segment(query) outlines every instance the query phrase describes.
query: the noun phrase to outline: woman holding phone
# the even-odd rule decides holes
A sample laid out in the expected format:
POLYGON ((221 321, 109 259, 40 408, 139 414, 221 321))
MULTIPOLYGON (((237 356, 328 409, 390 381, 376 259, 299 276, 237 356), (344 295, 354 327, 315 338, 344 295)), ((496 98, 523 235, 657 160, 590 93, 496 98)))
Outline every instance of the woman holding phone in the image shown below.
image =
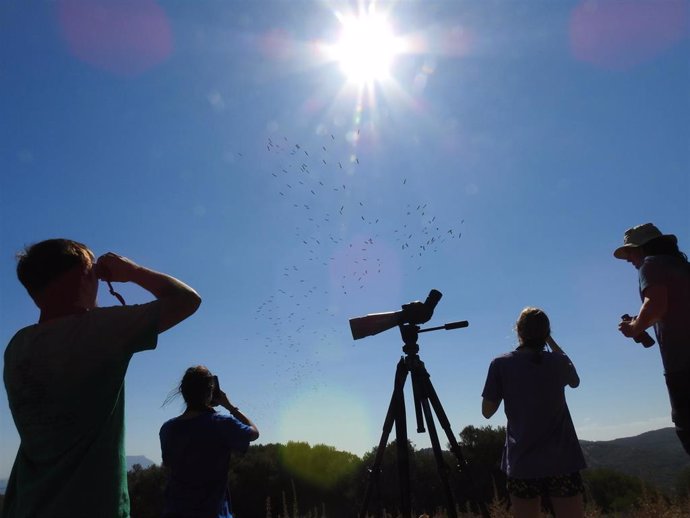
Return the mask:
POLYGON ((566 385, 576 389, 580 381, 574 365, 552 337, 549 319, 540 308, 527 307, 521 313, 516 323, 518 349, 497 357, 491 362, 483 392, 482 413, 487 419, 493 416, 502 401, 507 419, 506 438, 501 466, 507 477, 507 486, 513 513, 516 518, 541 517, 542 499, 549 499, 557 518, 584 518, 583 484, 580 472, 586 465, 565 398, 564 389, 566 385), (543 350, 548 343, 551 352, 543 350))
POLYGON ((232 518, 230 498, 227 483, 231 451, 245 452, 250 443, 259 437, 259 432, 254 423, 229 401, 227 396, 219 387, 218 379, 205 366, 194 366, 186 370, 178 389, 186 404, 186 409, 181 415, 164 423, 160 430, 160 437, 163 465, 168 473, 168 481, 165 491, 163 518, 232 518), (228 411, 229 415, 215 411, 214 406, 221 406, 228 411))

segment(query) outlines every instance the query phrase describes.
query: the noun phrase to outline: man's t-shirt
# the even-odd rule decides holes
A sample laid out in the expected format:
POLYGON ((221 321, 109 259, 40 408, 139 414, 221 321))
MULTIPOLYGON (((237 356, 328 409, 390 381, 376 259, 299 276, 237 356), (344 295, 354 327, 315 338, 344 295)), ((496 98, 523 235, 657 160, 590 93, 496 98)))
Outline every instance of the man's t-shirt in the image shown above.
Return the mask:
POLYGON ((160 431, 160 438, 163 464, 169 471, 168 484, 165 491, 164 515, 188 516, 198 518, 231 518, 231 513, 227 483, 231 451, 245 452, 248 448, 253 429, 231 416, 210 411, 189 419, 175 418, 164 423, 160 431))
POLYGON ((3 518, 78 518, 82 517, 127 518, 129 513, 124 442, 124 378, 132 354, 138 351, 156 348, 159 302, 121 307, 97 308, 82 314, 69 316, 26 327, 15 334, 4 352, 4 380, 10 407, 20 438, 20 445, 12 470, 4 502, 3 518))
POLYGON ((665 372, 670 373, 690 370, 690 266, 684 261, 676 257, 664 255, 647 256, 639 270, 640 297, 644 300, 643 291, 651 285, 660 285, 665 287, 667 291, 667 308, 663 318, 654 326, 665 372))
POLYGON ((543 352, 539 363, 535 362, 533 353, 513 351, 496 358, 491 362, 482 396, 487 399, 496 402, 504 401, 504 408, 507 419, 506 438, 501 467, 508 476, 519 479, 557 476, 576 472, 586 466, 565 399, 564 386, 576 382, 578 378, 574 367, 567 356, 559 353, 543 352))

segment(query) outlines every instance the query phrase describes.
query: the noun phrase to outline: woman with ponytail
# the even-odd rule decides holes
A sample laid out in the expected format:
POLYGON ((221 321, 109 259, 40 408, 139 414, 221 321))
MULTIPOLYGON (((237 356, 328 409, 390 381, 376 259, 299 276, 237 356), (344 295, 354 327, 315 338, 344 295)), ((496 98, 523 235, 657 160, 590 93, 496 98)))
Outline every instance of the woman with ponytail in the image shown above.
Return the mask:
POLYGON ((580 518, 584 516, 583 494, 584 490, 580 470, 586 466, 565 398, 564 389, 566 385, 576 389, 580 380, 571 361, 551 336, 550 321, 541 309, 529 307, 522 311, 516 323, 518 346, 515 350, 497 357, 491 362, 483 392, 482 413, 487 419, 494 415, 503 400, 507 420, 506 437, 501 466, 507 477, 507 486, 513 513, 516 518, 540 517, 541 513, 542 499, 549 499, 557 518, 569 517, 580 518), (545 350, 546 344, 551 348, 550 352, 545 350))
POLYGON ((168 473, 168 482, 165 491, 163 518, 232 518, 228 482, 228 471, 232 451, 246 452, 250 442, 259 438, 258 428, 238 408, 230 403, 226 394, 220 389, 217 378, 205 366, 194 366, 186 370, 177 392, 182 395, 187 409, 179 416, 166 422, 161 428, 160 437, 163 465, 168 473), (216 412, 214 406, 221 406, 228 411, 229 415, 216 412))

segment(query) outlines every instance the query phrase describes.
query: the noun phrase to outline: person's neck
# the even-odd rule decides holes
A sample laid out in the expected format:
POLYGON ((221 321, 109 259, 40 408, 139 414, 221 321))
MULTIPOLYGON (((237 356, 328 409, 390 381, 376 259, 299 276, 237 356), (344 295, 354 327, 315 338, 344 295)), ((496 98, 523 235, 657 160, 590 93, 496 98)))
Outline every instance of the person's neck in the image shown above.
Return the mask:
POLYGON ((38 323, 42 323, 48 321, 72 315, 82 314, 88 311, 86 308, 74 305, 69 305, 67 306, 62 306, 46 307, 41 309, 40 315, 38 323))
POLYGON ((190 408, 188 407, 185 411, 180 417, 187 418, 191 418, 200 415, 215 411, 213 409, 208 407, 200 408, 190 408))
POLYGON ((529 345, 519 345, 515 350, 518 352, 543 352, 544 348, 542 347, 537 348, 528 346, 529 345))

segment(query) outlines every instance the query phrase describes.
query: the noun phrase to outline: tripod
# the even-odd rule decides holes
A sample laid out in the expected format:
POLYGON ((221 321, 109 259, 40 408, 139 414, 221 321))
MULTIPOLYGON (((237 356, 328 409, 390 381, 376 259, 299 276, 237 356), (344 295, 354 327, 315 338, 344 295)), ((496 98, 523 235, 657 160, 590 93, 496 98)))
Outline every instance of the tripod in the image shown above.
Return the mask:
MULTIPOLYGON (((455 504, 448 477, 449 469, 443 458, 437 430, 433 419, 432 410, 436 413, 440 425, 447 437, 451 450, 457 461, 457 467, 467 486, 476 492, 460 447, 451 429, 449 421, 431 382, 429 374, 419 356, 418 333, 442 329, 453 329, 467 326, 468 322, 464 321, 422 330, 416 325, 409 323, 399 325, 404 344, 402 349, 405 354, 397 364, 393 393, 384 423, 381 437, 370 475, 360 513, 358 518, 365 518, 369 505, 373 485, 379 486, 379 476, 384 453, 393 425, 395 423, 400 497, 400 511, 403 518, 411 518, 408 439, 404 395, 403 389, 409 373, 411 376, 418 434, 424 432, 426 422, 439 475, 443 485, 449 518, 457 518, 455 504)), ((483 517, 488 518, 489 514, 483 502, 479 501, 478 504, 483 517)))

